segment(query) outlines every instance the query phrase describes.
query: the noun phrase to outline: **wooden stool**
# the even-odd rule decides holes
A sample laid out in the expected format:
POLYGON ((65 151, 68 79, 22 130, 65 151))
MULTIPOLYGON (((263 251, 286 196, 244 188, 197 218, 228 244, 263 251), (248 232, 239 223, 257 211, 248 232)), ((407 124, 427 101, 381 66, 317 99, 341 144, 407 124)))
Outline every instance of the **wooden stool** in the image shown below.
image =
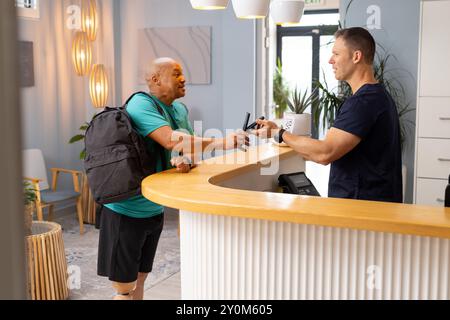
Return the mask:
POLYGON ((69 293, 67 282, 67 263, 66 259, 61 226, 58 224, 50 222, 40 222, 34 221, 32 225, 32 235, 27 237, 26 242, 28 273, 28 291, 32 300, 67 300, 69 293))

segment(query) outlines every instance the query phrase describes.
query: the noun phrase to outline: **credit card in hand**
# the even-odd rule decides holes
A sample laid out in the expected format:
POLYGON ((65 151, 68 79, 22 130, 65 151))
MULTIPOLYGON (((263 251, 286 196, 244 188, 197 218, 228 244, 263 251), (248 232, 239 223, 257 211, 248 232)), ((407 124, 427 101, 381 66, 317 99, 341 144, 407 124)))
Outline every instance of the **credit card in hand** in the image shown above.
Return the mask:
POLYGON ((250 119, 251 114, 247 112, 246 115, 243 127, 242 131, 243 129, 243 131, 247 131, 248 124, 250 119))
MULTIPOLYGON (((257 127, 257 123, 256 121, 254 122, 250 125, 248 126, 246 130, 243 131, 246 131, 251 130, 256 128, 257 127)), ((263 116, 258 119, 259 120, 265 120, 265 117, 263 116)))

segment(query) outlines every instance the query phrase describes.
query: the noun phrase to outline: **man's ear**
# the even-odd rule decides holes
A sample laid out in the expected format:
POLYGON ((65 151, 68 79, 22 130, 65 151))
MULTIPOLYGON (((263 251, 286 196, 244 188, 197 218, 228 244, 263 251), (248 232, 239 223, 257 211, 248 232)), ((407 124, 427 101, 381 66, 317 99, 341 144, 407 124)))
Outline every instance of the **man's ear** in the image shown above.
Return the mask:
POLYGON ((159 74, 155 74, 153 75, 152 75, 151 79, 152 83, 158 86, 160 86, 161 85, 160 76, 159 74))
POLYGON ((356 64, 360 63, 363 59, 363 55, 361 50, 355 50, 353 53, 353 57, 352 59, 354 64, 356 64))

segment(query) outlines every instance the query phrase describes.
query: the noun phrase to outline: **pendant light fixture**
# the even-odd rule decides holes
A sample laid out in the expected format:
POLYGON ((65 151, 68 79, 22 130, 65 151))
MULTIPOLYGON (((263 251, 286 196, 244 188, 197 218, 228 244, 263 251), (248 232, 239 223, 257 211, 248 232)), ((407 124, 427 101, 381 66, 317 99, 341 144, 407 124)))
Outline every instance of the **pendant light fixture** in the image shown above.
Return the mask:
POLYGON ((226 9, 228 4, 229 0, 190 0, 191 4, 194 9, 201 10, 217 10, 226 9))
POLYGON ((281 25, 298 24, 300 21, 304 11, 305 5, 305 1, 301 0, 273 0, 270 7, 270 13, 272 18, 276 24, 281 25))
POLYGON ((103 108, 107 105, 108 97, 108 80, 105 68, 103 64, 94 65, 90 76, 90 80, 89 84, 91 100, 95 108, 103 108))
POLYGON ((269 10, 270 0, 232 0, 233 7, 236 15, 238 18, 247 19, 261 19, 267 16, 269 10))
POLYGON ((75 70, 77 75, 82 76, 87 75, 91 69, 92 57, 92 51, 91 44, 86 33, 81 31, 77 31, 75 35, 72 45, 72 58, 75 70))
POLYGON ((81 17, 81 23, 82 31, 86 32, 87 35, 90 41, 92 42, 96 40, 98 27, 98 22, 97 9, 96 0, 82 0, 81 17))

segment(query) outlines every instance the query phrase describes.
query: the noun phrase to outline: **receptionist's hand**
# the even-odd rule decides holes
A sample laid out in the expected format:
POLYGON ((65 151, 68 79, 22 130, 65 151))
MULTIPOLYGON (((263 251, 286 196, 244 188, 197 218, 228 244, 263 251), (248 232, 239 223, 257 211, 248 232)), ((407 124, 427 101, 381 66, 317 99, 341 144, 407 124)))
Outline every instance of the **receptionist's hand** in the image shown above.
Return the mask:
POLYGON ((278 127, 276 123, 270 121, 264 120, 257 120, 258 128, 260 128, 256 130, 252 130, 251 133, 259 137, 264 138, 271 138, 278 132, 280 128, 278 127))
POLYGON ((246 146, 248 147, 250 143, 248 134, 242 130, 239 130, 235 132, 226 137, 224 143, 224 148, 225 150, 229 150, 239 148, 246 146))

